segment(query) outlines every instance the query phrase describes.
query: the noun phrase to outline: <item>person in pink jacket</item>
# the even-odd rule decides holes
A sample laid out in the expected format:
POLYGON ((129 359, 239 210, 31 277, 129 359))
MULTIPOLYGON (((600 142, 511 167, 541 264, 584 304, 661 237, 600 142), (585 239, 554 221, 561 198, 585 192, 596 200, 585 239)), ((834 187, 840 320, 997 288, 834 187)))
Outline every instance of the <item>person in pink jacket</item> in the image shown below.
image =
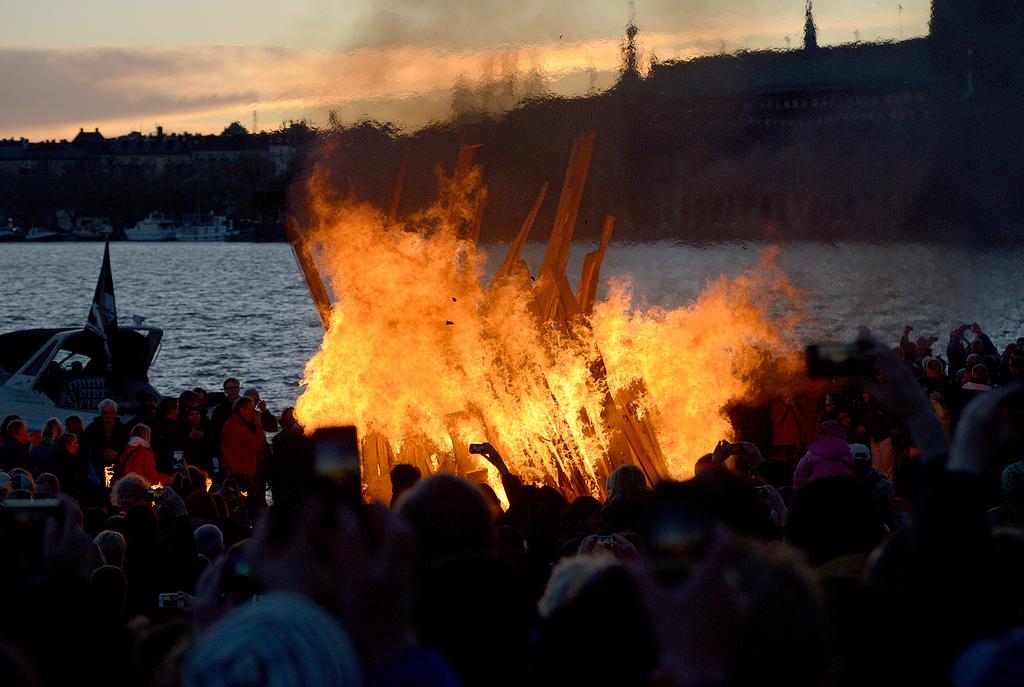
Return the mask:
POLYGON ((799 462, 794 472, 793 485, 796 490, 809 482, 824 477, 840 475, 854 477, 854 460, 842 426, 837 421, 829 420, 819 425, 815 441, 808 446, 807 452, 799 462))

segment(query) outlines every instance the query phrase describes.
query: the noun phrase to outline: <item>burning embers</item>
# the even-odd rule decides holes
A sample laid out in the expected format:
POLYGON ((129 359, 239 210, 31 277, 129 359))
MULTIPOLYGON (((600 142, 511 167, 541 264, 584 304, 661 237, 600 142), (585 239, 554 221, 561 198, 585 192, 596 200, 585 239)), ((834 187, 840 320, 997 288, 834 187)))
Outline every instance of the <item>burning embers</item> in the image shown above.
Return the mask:
POLYGON ((364 475, 370 496, 387 498, 389 468, 399 461, 417 465, 426 475, 443 469, 488 482, 503 497, 496 470, 467 450, 470 443, 490 441, 525 480, 550 484, 570 493, 602 495, 605 476, 620 464, 639 464, 651 480, 689 476, 696 459, 733 431, 722 411, 728 402, 752 392, 752 375, 765 358, 789 350, 784 338, 790 324, 769 316, 769 308, 790 297, 791 289, 768 257, 756 271, 711 282, 696 302, 677 310, 633 309, 628 282, 614 282, 605 301, 596 301, 600 270, 615 220, 607 217, 598 250, 586 256, 580 282, 574 289, 566 277, 566 264, 595 137, 583 134, 573 148, 545 258, 535 281, 520 255, 545 196, 545 186, 489 286, 482 283, 483 254, 476 244, 485 197, 481 168, 472 164, 472 147, 465 147, 437 205, 401 221, 372 206, 336 197, 319 172, 310 177, 311 221, 294 244, 301 261, 311 255, 317 264, 303 266, 327 328, 320 351, 309 361, 296 411, 307 430, 344 423, 357 424, 363 437, 364 475), (333 304, 318 281, 321 273, 335 296, 333 304))

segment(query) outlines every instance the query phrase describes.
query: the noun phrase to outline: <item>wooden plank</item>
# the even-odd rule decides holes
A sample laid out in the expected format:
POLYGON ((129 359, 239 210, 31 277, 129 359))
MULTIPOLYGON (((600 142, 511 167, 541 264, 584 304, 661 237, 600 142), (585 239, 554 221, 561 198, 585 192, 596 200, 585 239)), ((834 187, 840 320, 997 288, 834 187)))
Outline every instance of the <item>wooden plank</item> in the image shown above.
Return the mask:
POLYGON ((373 500, 380 500, 386 502, 390 499, 390 470, 396 460, 386 437, 378 433, 369 433, 363 438, 361 450, 362 460, 362 475, 366 488, 366 496, 373 500))
POLYGON ((285 221, 286 236, 291 246, 323 326, 325 330, 329 328, 332 309, 332 303, 326 287, 312 257, 307 243, 299 230, 297 222, 293 216, 288 216, 285 221))
POLYGON ((554 281, 558 291, 561 322, 567 325, 572 318, 577 316, 582 315, 582 310, 563 271, 554 275, 554 281))
POLYGON ((439 449, 423 435, 416 435, 404 439, 397 458, 399 462, 410 464, 420 469, 422 476, 426 477, 432 475, 435 471, 430 456, 441 453, 439 449))
POLYGON ((614 397, 623 421, 623 429, 638 462, 652 484, 671 478, 653 427, 647 417, 638 417, 634 409, 637 398, 644 392, 644 385, 640 383, 619 391, 614 397))
POLYGON ((578 137, 573 143, 566 169, 555 217, 542 265, 542 269, 547 268, 554 270, 558 263, 558 257, 561 251, 561 245, 565 240, 564 233, 566 226, 562 219, 571 200, 572 195, 572 185, 575 178, 575 170, 579 156, 580 138, 578 137))
POLYGON ((524 221, 503 262, 495 274, 491 284, 497 283, 514 275, 522 262, 520 258, 522 249, 530 234, 535 223, 537 216, 545 198, 549 185, 545 182, 530 212, 524 221))
POLYGON ((585 255, 584 265, 577 296, 580 306, 584 314, 589 316, 592 312, 600 279, 600 272, 615 223, 615 217, 607 214, 605 221, 598 250, 585 255))
POLYGON ((565 271, 572 239, 593 152, 595 136, 594 132, 585 132, 580 134, 573 146, 563 183, 563 187, 543 265, 556 273, 565 271))

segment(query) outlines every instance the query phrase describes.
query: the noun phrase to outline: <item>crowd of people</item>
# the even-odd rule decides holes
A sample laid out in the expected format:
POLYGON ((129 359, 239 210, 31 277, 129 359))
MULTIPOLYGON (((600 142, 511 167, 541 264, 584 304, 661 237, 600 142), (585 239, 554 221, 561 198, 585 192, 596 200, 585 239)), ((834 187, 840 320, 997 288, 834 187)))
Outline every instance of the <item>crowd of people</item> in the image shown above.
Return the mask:
POLYGON ((360 503, 319 468, 317 453, 289 407, 274 416, 258 392, 229 377, 216 395, 197 387, 174 398, 142 398, 137 416, 124 423, 115 403, 105 399, 88 426, 77 416, 50 419, 36 432, 17 416, 3 418, 0 452, 0 589, 6 591, 0 648, 4 684, 33 686, 82 682, 124 685, 640 685, 1018 685, 1024 668, 1024 339, 998 350, 977 324, 953 330, 943 358, 931 337, 911 341, 909 326, 895 348, 862 334, 859 346, 871 372, 836 386, 820 399, 813 436, 793 446, 782 424, 771 446, 724 438, 696 463, 693 478, 651 485, 639 466, 622 465, 606 476, 603 499, 567 494, 551 484, 526 484, 490 443, 475 447, 500 475, 501 490, 448 473, 424 475, 413 465, 393 465, 391 503, 360 503))

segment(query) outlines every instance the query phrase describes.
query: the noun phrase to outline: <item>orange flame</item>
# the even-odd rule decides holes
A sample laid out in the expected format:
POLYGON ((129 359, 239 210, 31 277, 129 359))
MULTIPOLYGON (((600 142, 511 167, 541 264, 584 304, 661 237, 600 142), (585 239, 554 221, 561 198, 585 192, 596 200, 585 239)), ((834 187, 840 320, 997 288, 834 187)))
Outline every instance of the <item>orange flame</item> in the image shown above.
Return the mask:
POLYGON ((696 302, 675 310, 633 308, 628 282, 614 281, 607 298, 595 305, 592 317, 572 319, 567 328, 539 321, 531 281, 523 271, 486 288, 483 284, 484 253, 464 236, 484 195, 477 167, 440 196, 455 199, 399 223, 373 206, 337 196, 318 170, 309 178, 310 222, 303 233, 335 297, 330 322, 319 352, 308 362, 295 412, 308 431, 327 425, 356 424, 364 438, 364 475, 371 497, 388 497, 387 471, 396 461, 413 463, 426 473, 447 469, 489 483, 504 501, 496 469, 467 451, 468 443, 491 441, 523 480, 550 484, 579 493, 601 494, 620 427, 608 412, 613 399, 632 428, 633 442, 654 446, 672 478, 689 478, 696 459, 734 432, 722 412, 727 403, 752 391, 751 371, 768 356, 781 356, 790 350, 791 317, 779 316, 796 297, 769 250, 758 269, 710 283, 696 302))

